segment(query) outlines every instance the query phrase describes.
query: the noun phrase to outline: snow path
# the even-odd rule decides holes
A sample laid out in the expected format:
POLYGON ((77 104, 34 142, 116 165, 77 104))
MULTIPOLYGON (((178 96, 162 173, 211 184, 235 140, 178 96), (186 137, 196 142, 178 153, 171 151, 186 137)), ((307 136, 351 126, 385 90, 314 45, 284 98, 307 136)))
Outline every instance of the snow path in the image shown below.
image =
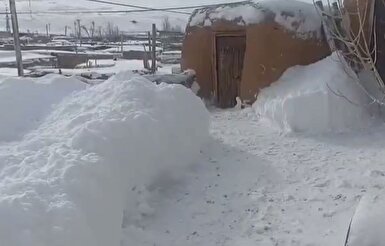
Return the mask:
POLYGON ((361 196, 371 190, 379 190, 385 187, 384 145, 385 140, 382 136, 385 132, 385 126, 380 126, 356 133, 334 134, 319 136, 307 136, 295 134, 285 135, 270 127, 269 123, 259 120, 251 109, 240 111, 213 111, 211 133, 213 140, 202 153, 202 162, 191 167, 185 176, 163 175, 154 184, 157 189, 150 190, 146 200, 154 212, 150 214, 143 213, 142 217, 126 228, 125 235, 129 238, 124 245, 135 243, 139 245, 243 245, 308 245, 343 245, 350 219, 361 196))

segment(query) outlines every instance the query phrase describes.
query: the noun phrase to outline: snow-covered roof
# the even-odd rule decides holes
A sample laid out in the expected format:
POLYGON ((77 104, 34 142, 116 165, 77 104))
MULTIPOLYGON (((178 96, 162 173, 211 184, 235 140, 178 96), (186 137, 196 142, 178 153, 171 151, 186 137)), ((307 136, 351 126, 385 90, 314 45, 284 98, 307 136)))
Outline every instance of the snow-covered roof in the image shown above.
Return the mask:
POLYGON ((294 0, 255 0, 231 4, 224 4, 195 10, 190 18, 189 26, 201 26, 199 27, 210 26, 220 20, 224 20, 232 22, 238 25, 247 26, 247 25, 263 23, 270 23, 274 22, 279 24, 288 30, 299 34, 304 37, 317 35, 317 37, 321 37, 322 21, 313 4, 311 4, 294 0))

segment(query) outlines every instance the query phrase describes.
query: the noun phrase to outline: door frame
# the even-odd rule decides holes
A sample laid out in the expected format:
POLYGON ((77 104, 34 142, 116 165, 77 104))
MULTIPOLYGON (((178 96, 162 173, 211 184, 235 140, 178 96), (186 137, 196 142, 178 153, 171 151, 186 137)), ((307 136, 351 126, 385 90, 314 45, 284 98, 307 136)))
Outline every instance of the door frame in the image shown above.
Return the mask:
MULTIPOLYGON (((245 46, 247 46, 247 40, 246 31, 244 30, 234 30, 230 31, 217 31, 213 32, 212 43, 213 52, 211 60, 212 60, 212 64, 213 70, 212 68, 213 74, 213 96, 216 104, 217 102, 218 104, 218 90, 219 86, 218 75, 217 52, 217 38, 224 37, 244 37, 245 39, 245 46)), ((246 53, 246 48, 245 51, 246 53)))

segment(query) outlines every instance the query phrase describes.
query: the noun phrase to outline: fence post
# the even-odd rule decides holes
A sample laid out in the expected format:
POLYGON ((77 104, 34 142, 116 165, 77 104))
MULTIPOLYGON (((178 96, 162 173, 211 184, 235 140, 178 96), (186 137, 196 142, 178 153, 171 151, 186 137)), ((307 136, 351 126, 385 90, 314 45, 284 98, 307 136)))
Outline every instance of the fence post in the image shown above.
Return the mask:
POLYGON ((156 66, 156 42, 157 34, 156 25, 154 24, 152 24, 152 55, 152 61, 151 72, 154 73, 155 73, 157 69, 156 66))

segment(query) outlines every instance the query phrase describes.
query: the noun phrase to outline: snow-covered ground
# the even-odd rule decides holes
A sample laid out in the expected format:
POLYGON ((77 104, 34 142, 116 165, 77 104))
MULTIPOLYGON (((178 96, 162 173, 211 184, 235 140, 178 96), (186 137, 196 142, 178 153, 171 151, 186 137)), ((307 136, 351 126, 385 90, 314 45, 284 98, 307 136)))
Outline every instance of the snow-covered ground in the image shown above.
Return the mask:
MULTIPOLYGON (((198 162, 187 170, 183 176, 171 179, 166 175, 160 178, 161 183, 154 183, 155 191, 146 194, 148 205, 153 209, 139 220, 133 220, 130 227, 125 230, 126 240, 124 245, 229 245, 261 246, 280 245, 307 246, 344 245, 349 224, 362 195, 374 191, 381 192, 385 187, 385 170, 383 166, 385 140, 381 137, 385 132, 385 126, 381 125, 357 132, 311 136, 297 133, 283 134, 266 121, 258 119, 250 108, 242 111, 223 111, 215 110, 211 112, 211 131, 212 141, 204 149, 198 162)), ((363 213, 370 214, 370 210, 363 213)))
MULTIPOLYGON (((29 51, 23 51, 22 54, 23 61, 33 60, 40 59, 50 59, 54 57, 49 54, 41 54, 37 52, 29 51)), ((15 52, 13 51, 0 51, 0 65, 2 65, 16 62, 15 52)))
POLYGON ((53 245, 74 246, 119 245, 122 227, 126 226, 126 220, 138 218, 152 210, 142 200, 142 194, 136 194, 143 187, 149 187, 160 173, 166 172, 171 175, 174 169, 185 167, 197 157, 201 147, 208 137, 209 116, 202 101, 190 91, 182 86, 156 85, 144 78, 128 73, 121 73, 102 84, 85 89, 85 86, 72 86, 81 82, 50 75, 36 82, 23 79, 2 82, 0 90, 6 95, 1 97, 1 113, 5 118, 10 116, 11 120, 1 125, 0 147, 0 240, 2 245, 13 246, 29 245, 34 246, 53 245), (18 132, 9 131, 15 120, 23 130, 18 132), (69 91, 60 86, 71 88, 73 93, 66 97, 64 91, 69 91), (35 110, 44 112, 35 114, 35 110), (29 111, 34 117, 29 117, 29 111))
MULTIPOLYGON (((367 102, 349 75, 340 73, 342 68, 330 57, 314 65, 291 69, 276 83, 261 92, 264 96, 251 108, 226 110, 206 109, 202 101, 186 88, 178 85, 157 85, 131 72, 123 72, 96 86, 87 86, 75 79, 51 75, 32 80, 0 77, 0 112, 3 120, 0 125, 0 243, 8 246, 132 246, 178 246, 182 245, 261 246, 279 245, 308 246, 343 245, 350 222, 362 195, 380 193, 385 188, 384 147, 385 126, 380 113, 367 108, 356 111, 359 103, 367 102), (326 119, 334 118, 311 131, 312 119, 311 108, 326 119), (368 125, 362 113, 357 119, 348 114, 368 110, 371 121, 368 125), (293 128, 293 118, 306 119, 302 128, 293 128), (344 120, 357 120, 359 128, 347 128, 344 120), (327 84, 344 95, 345 99, 331 92, 327 84), (308 75, 317 72, 320 79, 308 75), (346 104, 346 98, 355 102, 346 104), (347 112, 339 111, 342 106, 347 112)), ((366 211, 363 203, 356 218, 361 220, 366 211)), ((369 235, 357 232, 357 226, 354 235, 369 235)))
MULTIPOLYGON (((119 59, 115 61, 113 60, 98 60, 96 66, 92 60, 91 63, 92 67, 85 68, 86 64, 80 64, 78 67, 80 68, 70 69, 61 69, 62 73, 66 75, 79 75, 85 73, 113 74, 116 74, 120 72, 138 70, 143 70, 144 68, 143 60, 129 60, 119 59)), ((172 67, 178 67, 178 65, 166 64, 157 64, 161 67, 157 68, 160 73, 165 73, 170 74, 172 71, 172 67)), ((59 69, 55 68, 39 68, 36 70, 48 72, 58 73, 59 69)), ((1 75, 1 69, 0 72, 1 75)))
MULTIPOLYGON (((17 77, 18 75, 18 73, 17 68, 11 68, 5 67, 1 67, 0 70, 0 78, 5 77, 17 77)), ((24 69, 24 74, 26 74, 30 72, 30 70, 24 69)))
MULTIPOLYGON (((337 61, 335 55, 311 66, 293 68, 286 73, 280 81, 262 91, 262 96, 253 107, 242 110, 211 110, 211 141, 203 149, 199 162, 187 169, 182 177, 170 179, 167 175, 161 177, 162 183, 154 185, 155 191, 145 193, 151 211, 138 220, 133 220, 125 230, 125 240, 123 245, 267 245, 319 246, 330 245, 344 245, 349 225, 361 198, 366 194, 380 193, 385 187, 385 170, 383 163, 385 153, 383 149, 385 128, 380 112, 374 115, 356 83, 337 61), (294 123, 302 122, 302 128, 296 128, 294 123), (352 128, 346 123, 355 120, 352 128), (314 74, 320 75, 315 79, 314 74)), ((371 225, 368 221, 373 218, 382 225, 383 212, 381 202, 367 206, 367 202, 360 206, 352 232, 355 237, 352 242, 359 246, 384 245, 375 224, 371 225)))

